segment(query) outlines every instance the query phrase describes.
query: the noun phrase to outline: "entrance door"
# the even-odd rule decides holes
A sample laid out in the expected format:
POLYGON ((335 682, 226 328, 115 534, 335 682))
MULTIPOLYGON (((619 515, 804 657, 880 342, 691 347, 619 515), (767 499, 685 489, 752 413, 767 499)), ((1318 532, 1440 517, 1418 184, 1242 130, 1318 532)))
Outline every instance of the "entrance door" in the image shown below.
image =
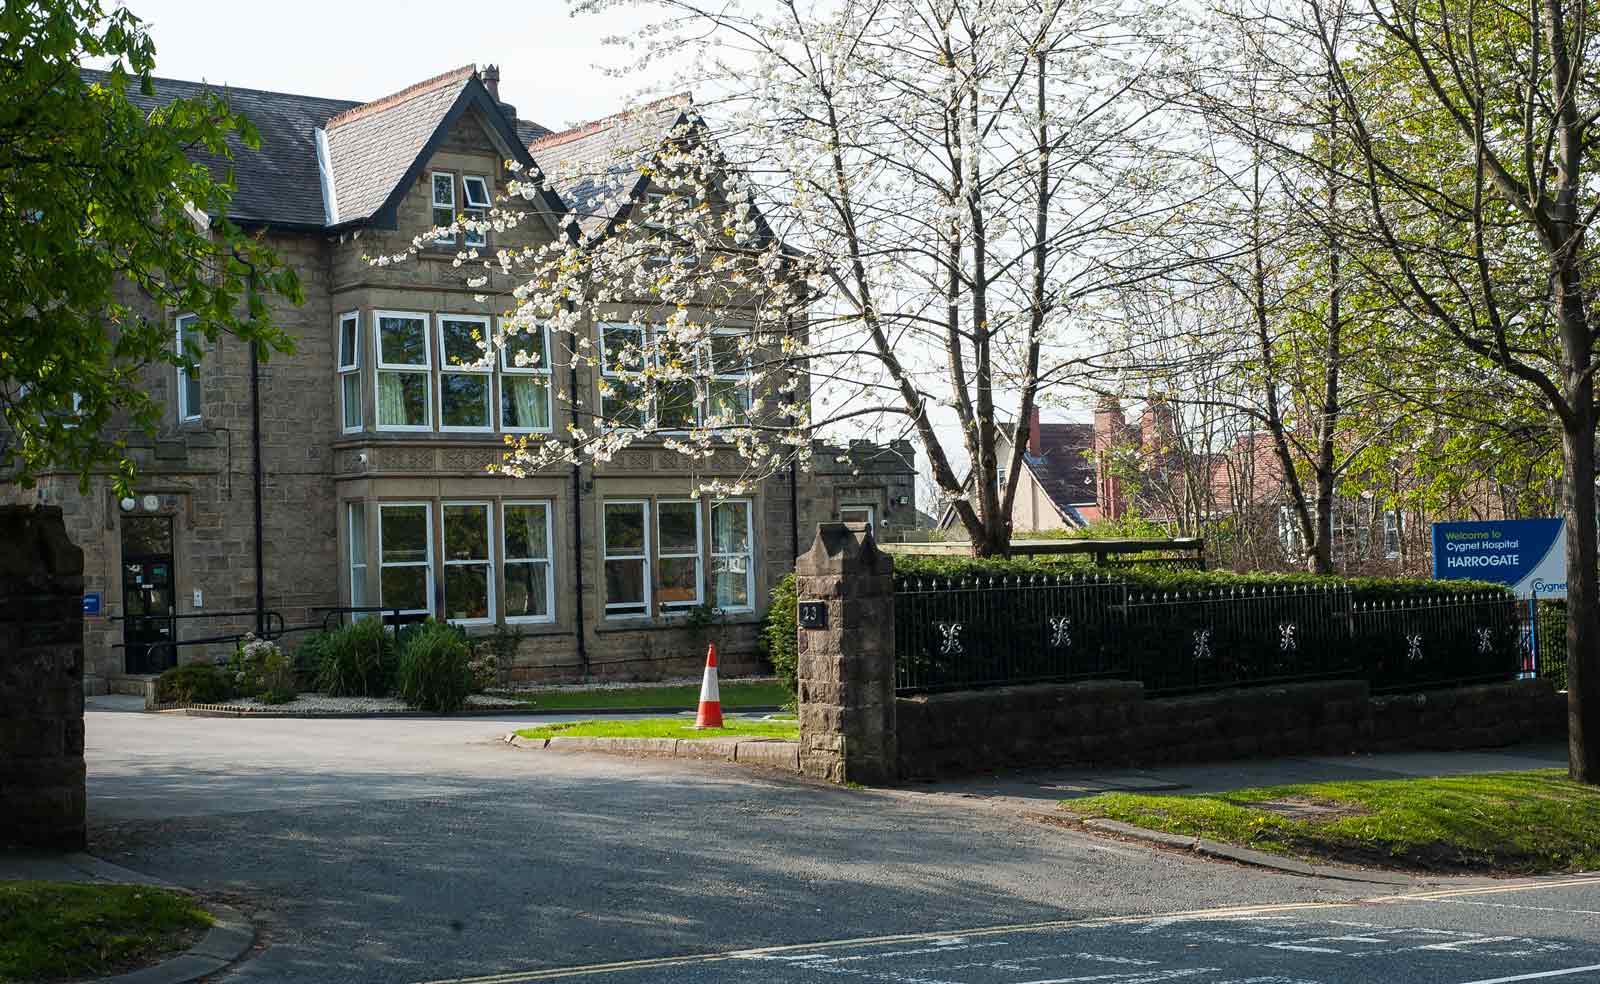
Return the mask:
POLYGON ((176 651, 172 646, 159 644, 174 640, 175 623, 169 619, 175 614, 174 582, 171 517, 125 517, 121 519, 125 658, 125 671, 129 673, 157 673, 176 664, 176 651))

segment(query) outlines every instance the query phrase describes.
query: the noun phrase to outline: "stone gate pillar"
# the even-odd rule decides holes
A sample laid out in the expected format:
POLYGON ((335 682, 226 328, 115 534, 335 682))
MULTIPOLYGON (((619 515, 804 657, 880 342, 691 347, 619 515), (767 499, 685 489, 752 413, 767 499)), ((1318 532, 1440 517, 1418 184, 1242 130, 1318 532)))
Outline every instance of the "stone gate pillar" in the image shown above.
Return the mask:
POLYGON ((85 847, 85 785, 83 669, 83 554, 67 537, 60 507, 0 506, 0 845, 75 850, 85 847))
POLYGON ((895 650, 892 558, 878 549, 865 524, 820 523, 811 549, 796 560, 796 585, 800 616, 797 675, 800 724, 800 762, 803 773, 836 782, 885 783, 897 779, 894 654, 895 650))

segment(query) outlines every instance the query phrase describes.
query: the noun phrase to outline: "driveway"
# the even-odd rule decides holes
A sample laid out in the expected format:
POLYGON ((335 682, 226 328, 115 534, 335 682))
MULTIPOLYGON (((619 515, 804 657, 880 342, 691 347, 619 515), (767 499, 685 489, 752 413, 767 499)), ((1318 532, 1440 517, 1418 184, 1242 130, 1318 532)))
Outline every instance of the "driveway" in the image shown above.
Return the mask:
MULTIPOLYGON (((813 980, 842 975, 887 981, 992 981, 1091 980, 1122 984, 1161 980, 1366 981, 1377 963, 1359 958, 1297 978, 1243 945, 1217 945, 1198 966, 1242 969, 1235 976, 1155 975, 1183 969, 1194 952, 1170 927, 1137 935, 1152 915, 1225 911, 1249 925, 1272 904, 1347 903, 1386 893, 1375 885, 1298 878, 1097 839, 1025 818, 1010 799, 840 789, 708 763, 533 753, 497 741, 519 719, 245 720, 117 713, 92 706, 87 718, 91 852, 229 902, 249 913, 261 929, 261 951, 221 978, 228 981, 423 981, 486 978, 502 983, 568 975, 558 968, 644 960, 608 976, 623 980, 813 980), (1054 953, 1097 953, 1149 963, 1063 965, 1054 953), (944 939, 987 940, 992 946, 897 957, 899 949, 926 950, 944 939), (705 955, 797 944, 808 949, 707 962, 705 955)), ((1600 896, 1579 904, 1560 894, 1538 901, 1550 913, 1415 901, 1427 914, 1393 907, 1400 929, 1506 936, 1552 934, 1544 971, 1600 963, 1600 918, 1571 916, 1570 909, 1600 910, 1600 896)), ((1295 919, 1346 919, 1319 908, 1295 919)), ((1459 984, 1470 977, 1396 977, 1459 984)), ((1323 926, 1295 926, 1300 935, 1329 935, 1323 926)), ((1415 933, 1387 948, 1418 945, 1415 933)), ((1296 953, 1266 948, 1272 959, 1296 953)))

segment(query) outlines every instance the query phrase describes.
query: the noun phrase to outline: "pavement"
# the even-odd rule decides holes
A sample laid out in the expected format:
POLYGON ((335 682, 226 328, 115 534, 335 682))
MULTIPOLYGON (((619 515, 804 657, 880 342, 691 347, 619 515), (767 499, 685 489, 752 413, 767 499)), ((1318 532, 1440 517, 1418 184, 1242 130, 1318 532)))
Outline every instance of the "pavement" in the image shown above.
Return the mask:
POLYGON ((1449 880, 1405 889, 1264 870, 1038 822, 1053 801, 1108 781, 1202 789, 1363 773, 1392 775, 1531 767, 1551 762, 1551 749, 1519 749, 1482 756, 1297 759, 1207 769, 1106 773, 1056 771, 882 791, 831 788, 796 777, 698 761, 530 753, 500 740, 525 717, 385 720, 237 720, 126 713, 97 697, 86 715, 91 854, 185 887, 243 911, 257 927, 256 950, 209 981, 620 981, 807 981, 846 977, 869 981, 1035 984, 1039 982, 1323 984, 1377 980, 1445 984, 1532 980, 1600 981, 1600 878, 1485 884, 1449 880))

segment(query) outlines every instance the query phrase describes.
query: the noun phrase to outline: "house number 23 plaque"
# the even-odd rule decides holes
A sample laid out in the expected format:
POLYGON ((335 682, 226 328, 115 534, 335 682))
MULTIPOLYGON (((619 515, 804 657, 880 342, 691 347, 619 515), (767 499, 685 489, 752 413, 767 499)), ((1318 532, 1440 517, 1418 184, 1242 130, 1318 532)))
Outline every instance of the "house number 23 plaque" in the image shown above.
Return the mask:
POLYGON ((798 602, 798 626, 803 629, 826 629, 828 625, 828 608, 826 602, 817 601, 805 602, 798 602))

